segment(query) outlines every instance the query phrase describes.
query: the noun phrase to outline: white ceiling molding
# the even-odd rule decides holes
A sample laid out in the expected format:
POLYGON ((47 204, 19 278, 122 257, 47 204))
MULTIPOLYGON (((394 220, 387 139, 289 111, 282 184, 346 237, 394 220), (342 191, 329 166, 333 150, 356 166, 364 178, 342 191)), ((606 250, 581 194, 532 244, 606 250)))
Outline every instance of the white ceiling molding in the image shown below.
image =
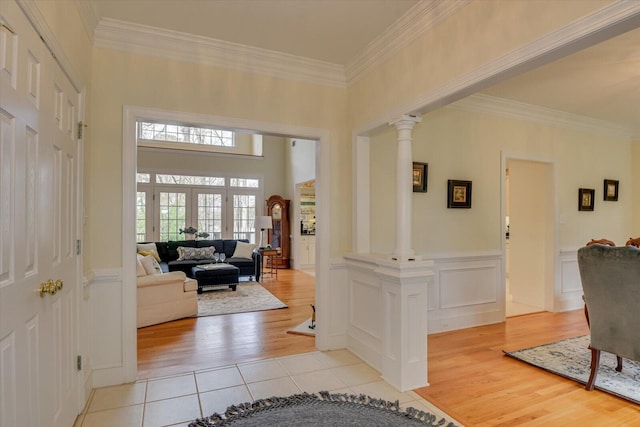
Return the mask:
POLYGON ((397 21, 369 44, 345 65, 347 85, 351 85, 370 70, 390 59, 404 47, 432 29, 439 23, 469 3, 470 0, 453 0, 447 1, 433 0, 419 2, 407 12, 397 21))
POLYGON ((501 56, 469 72, 451 80, 446 83, 420 95, 413 99, 387 111, 382 115, 358 127, 356 135, 368 135, 385 127, 388 122, 403 114, 422 115, 467 97, 501 81, 571 54, 637 27, 640 20, 640 2, 634 1, 618 0, 571 23, 501 56))
POLYGON ((598 134, 630 140, 632 136, 632 130, 608 122, 566 112, 497 97, 481 94, 475 94, 447 106, 447 108, 451 108, 480 113, 510 118, 567 129, 598 134))
POLYGON ((278 52, 174 31, 103 18, 96 27, 95 36, 95 46, 144 55, 150 55, 175 60, 192 62, 200 64, 229 68, 281 78, 323 85, 346 88, 344 66, 278 52))
POLYGON ((92 1, 80 0, 73 0, 77 10, 80 15, 82 23, 89 38, 92 45, 94 42, 94 33, 99 21, 99 18, 94 8, 94 4, 92 1))

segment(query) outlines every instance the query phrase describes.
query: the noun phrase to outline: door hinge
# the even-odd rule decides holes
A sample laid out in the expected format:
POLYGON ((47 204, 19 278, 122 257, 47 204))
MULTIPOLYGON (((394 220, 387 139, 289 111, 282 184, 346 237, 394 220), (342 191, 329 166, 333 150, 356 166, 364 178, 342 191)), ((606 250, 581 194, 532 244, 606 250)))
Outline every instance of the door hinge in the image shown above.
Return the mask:
POLYGON ((76 255, 80 255, 81 253, 81 240, 78 239, 76 242, 76 255))
POLYGON ((78 371, 81 371, 82 369, 82 356, 78 354, 76 362, 76 367, 78 371))
POLYGON ((81 121, 78 122, 77 133, 77 139, 82 139, 83 137, 83 128, 88 126, 81 121))

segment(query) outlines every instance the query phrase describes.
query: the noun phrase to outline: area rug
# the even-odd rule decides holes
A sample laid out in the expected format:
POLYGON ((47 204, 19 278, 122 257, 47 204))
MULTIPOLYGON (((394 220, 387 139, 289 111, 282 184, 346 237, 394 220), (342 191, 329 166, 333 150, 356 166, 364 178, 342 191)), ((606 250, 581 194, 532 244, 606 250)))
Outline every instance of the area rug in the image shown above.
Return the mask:
MULTIPOLYGON (((590 341, 590 335, 586 335, 535 347, 509 352, 504 351, 506 355, 561 376, 565 377, 583 384, 587 383, 590 373, 591 352, 588 348, 590 341)), ((640 405, 640 363, 623 358, 623 368, 622 372, 615 371, 616 363, 616 356, 602 351, 600 361, 600 365, 596 379, 595 387, 601 390, 626 399, 640 405)))
POLYGON ((292 334, 296 334, 301 335, 310 336, 314 337, 316 335, 315 328, 310 328, 310 326, 314 326, 316 323, 312 324, 312 318, 309 318, 291 330, 287 330, 287 333, 292 334))
POLYGON ((456 427, 453 423, 429 413, 413 408, 401 409, 398 402, 391 402, 362 395, 333 394, 323 391, 319 395, 304 393, 286 397, 274 397, 253 402, 230 406, 224 414, 215 414, 192 422, 188 427, 206 427, 229 426, 254 427, 275 426, 282 427, 315 426, 423 426, 456 427))
POLYGON ((260 311, 287 308, 287 305, 282 302, 261 285, 256 282, 245 282, 237 284, 236 292, 227 287, 206 291, 198 295, 198 317, 237 313, 260 311))

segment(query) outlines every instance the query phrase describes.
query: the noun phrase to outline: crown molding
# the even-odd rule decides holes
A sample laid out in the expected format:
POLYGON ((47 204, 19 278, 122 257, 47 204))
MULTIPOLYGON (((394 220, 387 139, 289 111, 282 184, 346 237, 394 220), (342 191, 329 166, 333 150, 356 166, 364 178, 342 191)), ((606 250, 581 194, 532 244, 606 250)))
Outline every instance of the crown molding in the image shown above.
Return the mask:
POLYGON ((347 85, 352 84, 372 69, 388 60, 410 43, 429 31, 470 2, 470 0, 451 0, 447 1, 435 0, 424 0, 419 2, 408 11, 404 15, 370 43, 345 65, 347 85))
POLYGON ((511 77, 566 56, 638 27, 640 20, 640 1, 618 0, 601 8, 512 51, 508 52, 469 72, 456 77, 437 87, 391 109, 374 119, 358 127, 357 133, 365 135, 381 128, 393 118, 403 114, 422 115, 455 102, 511 77))
POLYGON ((150 55, 170 59, 228 68, 298 81, 342 88, 347 88, 343 66, 269 50, 163 29, 103 18, 96 27, 95 36, 95 46, 145 55, 150 55))
POLYGON ((590 133, 595 133, 607 136, 621 138, 629 141, 632 137, 632 130, 604 121, 566 112, 483 94, 475 94, 449 105, 447 108, 456 109, 510 118, 557 127, 590 133))
POLYGON ((92 1, 82 0, 73 0, 77 10, 81 18, 82 23, 92 45, 95 39, 94 34, 99 21, 99 18, 96 12, 92 1))

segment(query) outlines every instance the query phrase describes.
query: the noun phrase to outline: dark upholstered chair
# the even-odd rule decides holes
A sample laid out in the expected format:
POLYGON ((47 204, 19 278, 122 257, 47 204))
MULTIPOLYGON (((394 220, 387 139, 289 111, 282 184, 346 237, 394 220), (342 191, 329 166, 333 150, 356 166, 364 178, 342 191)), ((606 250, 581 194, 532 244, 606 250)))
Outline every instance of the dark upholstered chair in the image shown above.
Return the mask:
POLYGON ((578 261, 585 302, 588 309, 591 340, 590 347, 592 353, 590 378, 586 386, 586 390, 593 390, 599 365, 600 352, 605 351, 618 355, 618 370, 622 370, 621 361, 622 357, 640 362, 640 249, 632 246, 612 247, 600 244, 595 244, 578 249, 578 261))

